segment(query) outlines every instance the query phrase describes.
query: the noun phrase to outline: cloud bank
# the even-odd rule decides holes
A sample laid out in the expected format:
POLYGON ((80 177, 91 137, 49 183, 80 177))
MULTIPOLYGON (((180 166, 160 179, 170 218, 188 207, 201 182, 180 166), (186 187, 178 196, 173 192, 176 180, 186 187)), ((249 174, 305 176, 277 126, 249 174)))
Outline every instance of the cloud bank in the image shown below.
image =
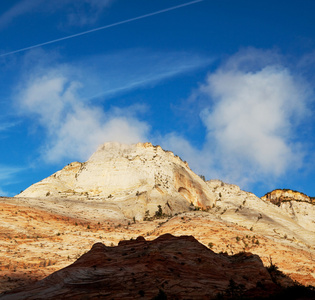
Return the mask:
POLYGON ((19 95, 17 100, 21 111, 37 120, 47 133, 45 146, 42 149, 42 154, 44 159, 49 162, 58 162, 63 159, 72 158, 86 160, 91 153, 96 149, 98 145, 106 141, 116 141, 128 143, 133 143, 146 140, 149 127, 146 123, 138 120, 135 116, 137 112, 137 107, 133 106, 118 110, 110 110, 106 112, 100 107, 85 102, 79 95, 80 83, 73 81, 57 72, 53 72, 44 76, 37 77, 31 80, 24 86, 19 95))
POLYGON ((202 174, 206 174, 208 178, 220 178, 243 186, 247 186, 254 182, 275 180, 289 171, 295 170, 303 165, 304 153, 298 139, 298 126, 305 119, 310 116, 307 107, 309 97, 311 93, 307 85, 287 68, 278 63, 278 58, 270 57, 270 53, 252 50, 247 50, 237 54, 216 70, 208 75, 206 81, 195 94, 196 101, 202 101, 206 104, 200 112, 200 117, 206 129, 205 143, 202 150, 197 150, 183 138, 174 139, 174 135, 166 139, 165 143, 171 148, 177 149, 180 154, 189 162, 193 169, 202 174))
POLYGON ((126 143, 135 143, 150 140, 151 126, 145 119, 146 110, 150 108, 142 103, 124 104, 124 107, 118 107, 111 103, 113 97, 132 90, 154 85, 164 80, 187 73, 209 64, 211 60, 207 58, 185 53, 150 53, 144 50, 137 49, 82 59, 81 61, 63 63, 58 55, 48 55, 43 50, 38 50, 28 53, 23 64, 18 94, 15 94, 16 88, 14 87, 15 106, 19 113, 44 130, 43 143, 41 150, 41 155, 44 160, 51 163, 64 162, 75 159, 80 160, 85 160, 94 152, 98 145, 107 141, 116 141, 126 143))

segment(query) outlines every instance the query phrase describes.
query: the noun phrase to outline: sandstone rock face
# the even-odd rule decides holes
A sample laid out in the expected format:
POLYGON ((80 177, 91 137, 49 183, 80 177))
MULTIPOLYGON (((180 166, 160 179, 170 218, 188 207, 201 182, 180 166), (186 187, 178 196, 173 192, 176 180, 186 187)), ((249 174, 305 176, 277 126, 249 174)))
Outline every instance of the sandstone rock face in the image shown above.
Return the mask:
POLYGON ((157 209, 160 204, 164 214, 172 214, 188 210, 191 204, 205 208, 209 208, 214 204, 215 196, 202 179, 190 170, 187 163, 169 151, 165 151, 159 146, 154 146, 149 143, 140 143, 133 145, 127 145, 116 143, 105 143, 84 163, 74 162, 42 181, 33 185, 17 196, 19 197, 49 199, 59 198, 70 199, 79 199, 89 201, 102 201, 105 210, 113 217, 130 219, 134 218, 138 220, 143 219, 145 215, 154 215, 157 209))
MULTIPOLYGON (((80 256, 88 251, 94 243, 101 242, 108 246, 116 245, 122 240, 136 239, 140 235, 145 236, 147 240, 152 240, 166 233, 171 233, 178 236, 183 235, 192 235, 201 243, 211 248, 215 253, 227 253, 232 255, 244 251, 258 254, 267 267, 271 256, 275 265, 283 272, 303 285, 315 285, 315 266, 314 262, 315 252, 307 247, 300 247, 296 242, 283 239, 277 239, 260 234, 256 230, 252 231, 241 225, 223 220, 220 215, 215 215, 210 212, 198 210, 182 213, 176 216, 148 221, 131 222, 131 224, 109 223, 100 208, 85 205, 84 213, 80 217, 72 218, 73 212, 67 205, 72 201, 57 200, 45 202, 38 199, 28 198, 0 198, 0 292, 23 286, 39 280, 71 264, 80 256)), ((78 206, 81 202, 74 202, 73 205, 78 206)))
POLYGON ((307 247, 315 248, 315 213, 314 206, 306 202, 286 203, 282 203, 280 207, 277 206, 268 201, 263 200, 251 193, 240 190, 239 186, 225 183, 219 180, 211 180, 207 182, 209 187, 217 196, 215 207, 210 212, 220 216, 223 220, 235 223, 244 226, 253 231, 275 239, 280 240, 284 243, 291 243, 295 246, 307 247))
POLYGON ((296 191, 285 189, 286 190, 278 189, 270 192, 263 196, 261 200, 269 201, 274 204, 278 206, 285 212, 294 220, 303 227, 315 232, 315 206, 314 199, 302 193, 296 191))
POLYGON ((308 196, 302 193, 296 191, 285 189, 276 189, 264 195, 261 199, 263 200, 272 202, 274 204, 279 206, 282 202, 295 201, 300 201, 305 202, 312 203, 312 199, 308 196))
POLYGON ((219 293, 227 297, 247 296, 254 299, 260 296, 268 296, 279 289, 262 263, 259 257, 250 253, 242 253, 232 256, 217 254, 200 243, 191 236, 175 237, 167 233, 152 241, 146 241, 143 237, 139 237, 135 240, 122 242, 116 247, 107 247, 101 243, 94 244, 91 250, 71 265, 59 271, 32 285, 9 292, 3 293, 1 299, 5 300, 16 299, 136 299, 140 298, 151 299, 160 294, 171 299, 215 299, 219 293))

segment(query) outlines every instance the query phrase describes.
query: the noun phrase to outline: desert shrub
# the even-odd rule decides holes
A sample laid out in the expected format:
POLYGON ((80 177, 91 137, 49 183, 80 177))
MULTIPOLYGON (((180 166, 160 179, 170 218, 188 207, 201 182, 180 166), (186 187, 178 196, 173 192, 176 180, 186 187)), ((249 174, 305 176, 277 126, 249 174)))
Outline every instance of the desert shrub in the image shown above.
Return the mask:
POLYGON ((157 218, 161 218, 163 214, 163 212, 161 206, 162 205, 158 205, 158 209, 155 213, 155 217, 157 218))
POLYGON ((199 176, 203 181, 207 181, 206 180, 204 175, 199 175, 199 176))

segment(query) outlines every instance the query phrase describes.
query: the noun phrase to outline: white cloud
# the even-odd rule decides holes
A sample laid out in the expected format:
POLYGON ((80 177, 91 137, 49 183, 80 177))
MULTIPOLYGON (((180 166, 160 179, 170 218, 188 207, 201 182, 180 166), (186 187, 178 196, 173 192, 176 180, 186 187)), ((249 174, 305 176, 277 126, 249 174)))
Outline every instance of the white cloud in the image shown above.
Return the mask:
POLYGON ((67 158, 73 158, 84 160, 96 149, 98 145, 106 141, 118 141, 126 143, 135 143, 141 141, 145 141, 150 127, 144 122, 138 120, 131 112, 133 108, 128 108, 104 112, 100 107, 95 106, 85 103, 78 93, 80 86, 79 82, 74 82, 62 75, 52 72, 52 73, 29 81, 21 91, 18 97, 19 108, 25 114, 35 117, 39 121, 40 125, 46 129, 47 133, 46 145, 42 150, 43 157, 50 162, 57 162, 67 158))
MULTIPOLYGON (((199 94, 207 104, 201 111, 200 116, 207 131, 203 151, 198 151, 190 146, 178 147, 184 158, 194 163, 190 164, 197 172, 206 174, 210 178, 219 178, 245 186, 253 182, 273 180, 302 166, 304 154, 301 145, 298 140, 298 124, 310 115, 307 108, 310 91, 306 84, 302 84, 302 80, 292 74, 290 70, 278 64, 272 64, 276 61, 268 56, 267 52, 265 59, 260 60, 259 66, 253 63, 255 56, 255 51, 245 51, 238 54, 213 73, 209 74, 205 84, 200 87, 199 94), (208 168, 205 172, 204 165, 208 168)), ((170 140, 174 147, 186 143, 170 140)), ((260 51, 256 57, 258 61, 263 57, 260 51)))
POLYGON ((231 72, 220 71, 208 77, 207 88, 214 100, 213 109, 202 111, 202 119, 208 130, 209 140, 214 138, 220 151, 222 158, 227 157, 237 161, 242 160, 248 161, 253 168, 257 168, 265 173, 272 171, 275 175, 280 175, 287 169, 288 165, 300 158, 291 141, 291 136, 294 122, 306 113, 305 106, 305 91, 295 83, 294 79, 287 70, 270 67, 267 67, 255 73, 231 72))
MULTIPOLYGON (((49 162, 63 162, 74 159, 85 160, 97 147, 101 143, 108 141, 117 141, 127 143, 133 143, 149 140, 150 125, 140 118, 146 115, 148 107, 140 103, 118 108, 114 106, 104 109, 111 96, 128 91, 152 85, 169 78, 181 75, 209 64, 211 60, 205 57, 186 53, 150 53, 144 50, 137 49, 85 59, 71 63, 61 63, 62 58, 54 53, 53 59, 44 52, 38 50, 32 51, 25 56, 19 92, 15 95, 16 109, 34 124, 40 125, 45 131, 42 150, 42 157, 49 162), (39 63, 37 65, 34 56, 39 63)), ((18 89, 14 86, 14 95, 18 89)))

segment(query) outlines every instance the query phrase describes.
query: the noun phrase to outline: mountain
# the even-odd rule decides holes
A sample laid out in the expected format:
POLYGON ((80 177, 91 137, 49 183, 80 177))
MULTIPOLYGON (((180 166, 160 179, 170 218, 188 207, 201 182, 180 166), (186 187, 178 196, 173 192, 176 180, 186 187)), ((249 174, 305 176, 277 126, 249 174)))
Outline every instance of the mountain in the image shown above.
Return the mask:
MULTIPOLYGON (((259 255, 265 266, 269 266, 270 260, 283 272, 293 280, 305 285, 315 285, 315 270, 314 266, 315 250, 315 214, 313 201, 301 201, 297 198, 275 204, 268 198, 259 198, 253 194, 242 190, 238 186, 217 180, 205 181, 193 172, 186 163, 172 153, 149 143, 130 145, 115 143, 105 143, 84 163, 74 162, 47 178, 31 186, 14 198, 0 198, 0 254, 1 258, 0 271, 0 292, 39 280, 73 263, 94 244, 101 242, 107 246, 113 246, 124 240, 135 239, 142 234, 148 240, 153 240, 162 235, 170 233, 177 236, 192 235, 201 243, 217 253, 225 253, 232 255, 245 251, 259 255)), ((285 286, 289 283, 285 279, 281 284, 285 286)))
POLYGON ((165 151, 159 146, 154 146, 149 143, 140 143, 133 145, 127 145, 116 143, 106 143, 98 148, 86 163, 74 162, 47 178, 31 186, 21 193, 18 197, 50 199, 65 199, 86 200, 85 202, 101 203, 102 209, 106 209, 107 218, 116 219, 132 219, 141 220, 146 216, 154 215, 159 205, 165 214, 169 215, 189 210, 191 204, 205 209, 213 206, 215 199, 215 195, 201 178, 192 172, 186 163, 169 151, 165 151))

